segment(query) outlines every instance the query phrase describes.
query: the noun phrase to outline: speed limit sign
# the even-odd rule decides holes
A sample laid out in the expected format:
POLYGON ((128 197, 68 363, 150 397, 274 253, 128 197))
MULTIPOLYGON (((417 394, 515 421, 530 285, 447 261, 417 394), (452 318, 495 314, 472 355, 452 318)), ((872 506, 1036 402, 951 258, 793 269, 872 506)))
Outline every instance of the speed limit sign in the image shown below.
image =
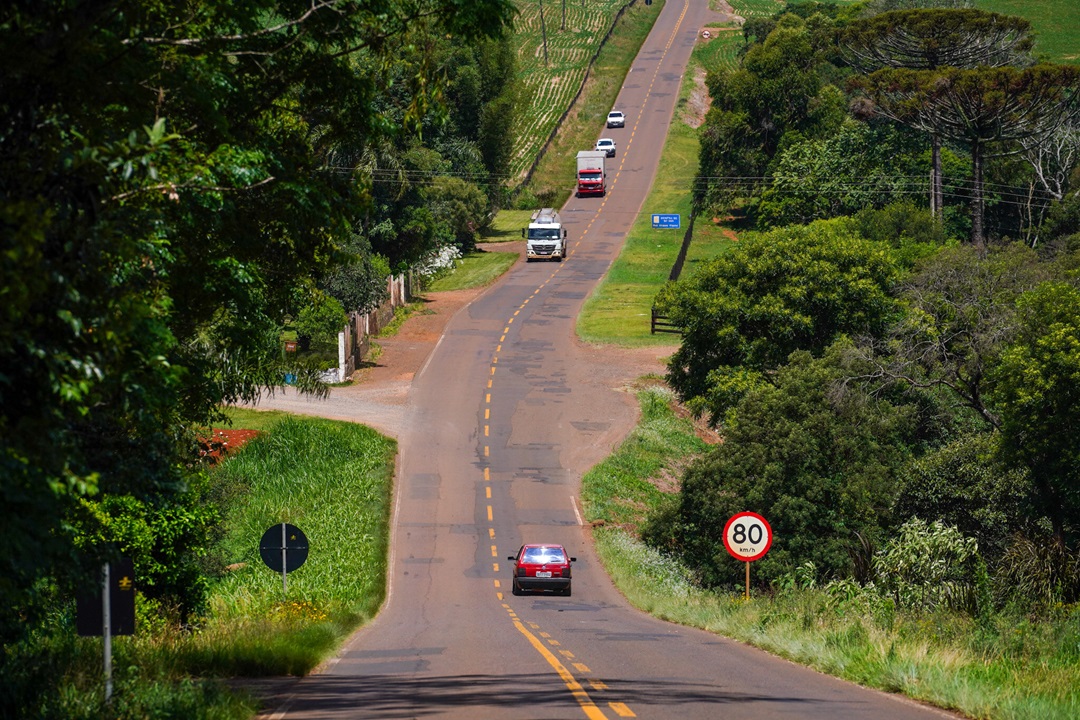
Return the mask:
POLYGON ((726 549, 735 558, 742 561, 749 562, 759 559, 767 553, 772 544, 772 531, 770 525, 762 516, 752 512, 741 512, 731 517, 725 526, 723 536, 726 549))

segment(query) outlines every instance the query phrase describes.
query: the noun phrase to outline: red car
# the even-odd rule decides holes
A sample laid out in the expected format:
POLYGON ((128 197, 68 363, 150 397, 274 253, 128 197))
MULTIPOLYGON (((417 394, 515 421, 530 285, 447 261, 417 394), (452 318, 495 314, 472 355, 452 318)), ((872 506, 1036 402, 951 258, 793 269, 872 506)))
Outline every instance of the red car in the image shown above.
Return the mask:
POLYGON ((571 596, 571 563, 576 562, 576 558, 569 557, 563 546, 555 544, 526 544, 521 546, 516 556, 507 556, 513 563, 512 594, 519 595, 527 590, 534 591, 552 591, 557 594, 571 596))

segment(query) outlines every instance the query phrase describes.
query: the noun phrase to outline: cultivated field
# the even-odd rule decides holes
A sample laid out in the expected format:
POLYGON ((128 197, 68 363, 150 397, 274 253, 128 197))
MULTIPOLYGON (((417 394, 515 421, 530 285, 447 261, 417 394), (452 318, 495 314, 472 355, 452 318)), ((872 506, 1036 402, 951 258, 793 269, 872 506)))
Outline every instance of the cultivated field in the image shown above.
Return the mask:
POLYGON ((583 84, 589 64, 614 23, 619 11, 630 3, 626 0, 591 0, 587 3, 581 2, 550 3, 546 5, 531 0, 517 3, 521 13, 515 23, 519 74, 526 100, 518 125, 511 170, 515 184, 528 169, 583 84), (541 11, 546 32, 546 58, 541 23, 541 11))

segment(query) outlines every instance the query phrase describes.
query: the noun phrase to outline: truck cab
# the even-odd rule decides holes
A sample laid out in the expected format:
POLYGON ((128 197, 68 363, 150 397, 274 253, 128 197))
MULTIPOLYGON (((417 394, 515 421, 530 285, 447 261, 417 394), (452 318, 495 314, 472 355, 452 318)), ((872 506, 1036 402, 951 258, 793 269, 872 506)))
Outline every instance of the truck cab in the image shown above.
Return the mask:
POLYGON ((558 212, 552 208, 543 208, 533 213, 527 228, 522 229, 522 234, 526 239, 526 262, 539 259, 552 260, 560 262, 566 257, 567 251, 566 245, 567 231, 563 226, 558 212))

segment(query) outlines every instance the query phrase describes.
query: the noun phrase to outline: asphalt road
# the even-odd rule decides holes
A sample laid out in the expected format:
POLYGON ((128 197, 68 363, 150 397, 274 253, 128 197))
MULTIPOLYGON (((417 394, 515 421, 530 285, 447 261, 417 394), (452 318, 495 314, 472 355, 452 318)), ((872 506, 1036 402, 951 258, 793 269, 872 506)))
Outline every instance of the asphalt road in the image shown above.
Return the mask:
POLYGON ((281 696, 269 716, 280 718, 673 718, 924 718, 950 716, 905 700, 845 683, 711 634, 658 621, 627 606, 598 563, 576 503, 581 474, 606 455, 624 437, 637 416, 632 395, 613 391, 601 350, 583 348, 574 338, 574 322, 583 302, 614 259, 646 196, 671 119, 681 76, 697 33, 710 15, 705 2, 668 2, 627 78, 616 106, 627 114, 627 128, 602 131, 618 143, 605 198, 572 199, 562 211, 573 253, 564 263, 518 263, 506 277, 457 313, 410 387, 395 424, 400 445, 388 603, 378 617, 350 640, 335 659, 281 696), (508 557, 527 541, 563 543, 577 559, 572 597, 511 596, 508 557))

